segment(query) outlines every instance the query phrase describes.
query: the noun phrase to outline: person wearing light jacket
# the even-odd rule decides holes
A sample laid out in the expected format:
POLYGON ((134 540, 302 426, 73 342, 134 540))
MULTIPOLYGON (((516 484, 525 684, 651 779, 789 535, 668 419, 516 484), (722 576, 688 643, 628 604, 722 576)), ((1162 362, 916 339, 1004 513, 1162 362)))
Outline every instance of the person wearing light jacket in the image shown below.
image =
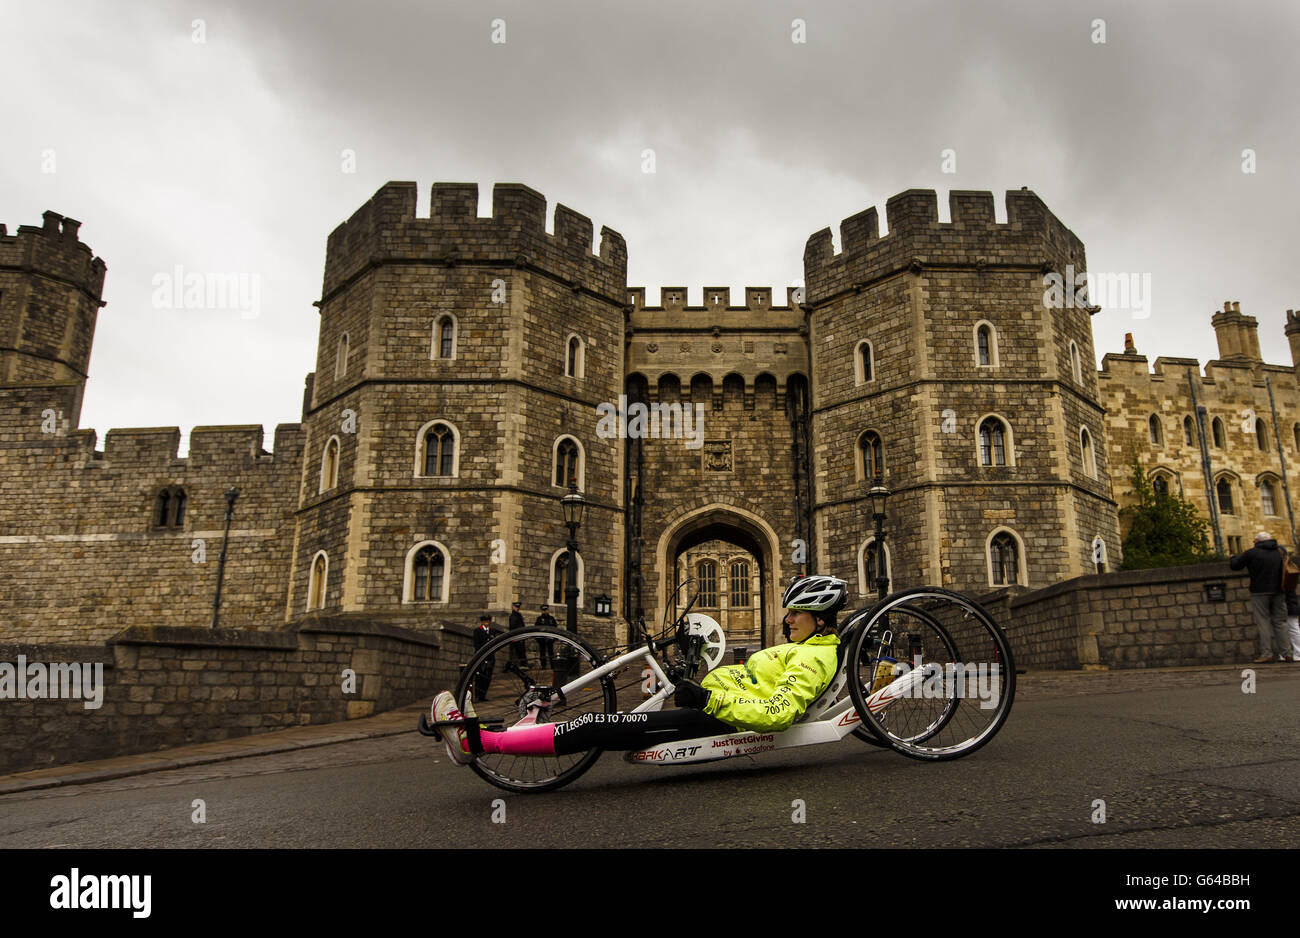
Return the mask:
MULTIPOLYGON (((809 576, 795 581, 785 592, 784 631, 788 642, 755 654, 744 664, 714 669, 698 683, 684 679, 675 686, 676 710, 633 713, 590 713, 563 723, 539 722, 540 707, 505 732, 480 732, 484 752, 523 755, 561 755, 592 749, 638 750, 665 742, 729 733, 738 730, 772 733, 787 730, 830 685, 838 668, 837 614, 847 600, 847 583, 828 576, 809 576)), ((464 729, 442 730, 450 758, 460 765, 473 761, 464 729)), ((464 720, 451 693, 444 691, 435 698, 431 709, 434 722, 464 720)))

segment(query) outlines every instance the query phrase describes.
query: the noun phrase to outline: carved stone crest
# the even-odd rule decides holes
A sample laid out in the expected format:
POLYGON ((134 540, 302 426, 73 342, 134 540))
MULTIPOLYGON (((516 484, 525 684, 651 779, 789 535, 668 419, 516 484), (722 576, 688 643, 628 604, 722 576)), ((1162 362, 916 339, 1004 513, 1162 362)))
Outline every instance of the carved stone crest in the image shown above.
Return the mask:
POLYGON ((704 471, 731 472, 733 469, 731 441, 726 439, 721 441, 705 441, 703 451, 704 471))

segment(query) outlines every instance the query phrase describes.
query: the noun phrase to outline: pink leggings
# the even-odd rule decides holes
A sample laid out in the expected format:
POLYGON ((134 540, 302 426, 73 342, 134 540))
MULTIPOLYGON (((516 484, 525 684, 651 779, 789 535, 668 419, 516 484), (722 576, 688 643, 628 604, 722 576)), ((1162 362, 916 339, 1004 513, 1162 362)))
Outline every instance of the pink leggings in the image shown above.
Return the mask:
POLYGON ((636 750, 666 742, 736 732, 732 726, 698 710, 678 709, 665 711, 638 713, 587 713, 570 722, 524 726, 500 732, 481 732, 484 752, 522 755, 551 755, 581 752, 593 748, 616 750, 636 750))

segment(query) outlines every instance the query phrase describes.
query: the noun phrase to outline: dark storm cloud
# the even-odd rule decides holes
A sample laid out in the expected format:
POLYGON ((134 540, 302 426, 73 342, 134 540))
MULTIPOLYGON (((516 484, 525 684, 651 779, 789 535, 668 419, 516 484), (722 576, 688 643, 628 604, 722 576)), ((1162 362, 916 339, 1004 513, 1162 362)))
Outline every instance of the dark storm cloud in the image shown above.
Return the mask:
POLYGON ((696 300, 703 284, 782 286, 797 277, 805 237, 907 187, 937 188, 946 218, 946 190, 1032 187, 1087 244, 1092 269, 1151 273, 1155 301, 1149 320, 1107 309, 1094 319, 1098 352, 1119 349, 1128 330, 1147 354, 1216 356, 1208 314, 1228 297, 1259 318, 1266 359, 1290 361, 1281 337, 1282 309, 1300 305, 1289 275, 1300 192, 1293 52, 1300 15, 1291 3, 828 3, 319 3, 167 4, 123 12, 101 5, 48 4, 17 16, 2 49, 11 68, 47 79, 0 91, 24 149, 0 154, 9 223, 33 222, 47 199, 86 222, 84 234, 109 262, 109 305, 91 366, 101 379, 87 399, 87 418, 106 425, 293 420, 302 373, 314 367, 315 316, 325 236, 387 179, 415 179, 424 212, 433 181, 522 181, 627 236, 632 284, 688 284, 696 300), (246 264, 264 272, 267 314, 248 324, 186 320, 186 335, 162 367, 139 352, 139 335, 159 325, 148 309, 148 275, 181 257, 199 264, 246 264), (66 161, 93 146, 93 170, 33 181, 34 154, 55 137, 66 161), (189 389, 162 402, 144 384, 161 367, 184 388, 223 387, 220 398, 189 389), (232 387, 230 362, 251 362, 249 383, 232 387), (192 19, 206 22, 207 44, 188 42, 192 19), (1258 173, 1240 172, 1245 147, 1258 153, 1258 173), (342 151, 356 151, 357 173, 340 173, 342 151), (507 43, 490 42, 494 18, 505 20, 507 43), (941 172, 941 152, 955 150, 957 173, 941 172), (794 19, 806 21, 807 43, 790 41, 794 19), (657 172, 642 173, 642 150, 654 149, 657 172), (1091 42, 1094 20, 1105 20, 1106 43, 1091 42))

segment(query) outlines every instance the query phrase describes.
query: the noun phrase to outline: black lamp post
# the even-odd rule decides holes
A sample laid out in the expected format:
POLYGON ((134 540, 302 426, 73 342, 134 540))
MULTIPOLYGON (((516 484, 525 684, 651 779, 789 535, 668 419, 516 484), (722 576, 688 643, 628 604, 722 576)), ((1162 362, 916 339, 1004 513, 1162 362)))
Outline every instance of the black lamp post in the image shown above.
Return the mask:
POLYGON ((226 508, 224 537, 219 562, 217 585, 213 609, 211 628, 217 630, 225 563, 226 565, 229 532, 233 516, 234 504, 239 494, 239 490, 232 486, 225 492, 226 508))
POLYGON ((868 493, 871 504, 875 527, 874 534, 875 540, 874 547, 876 555, 876 586, 879 600, 883 600, 889 592, 889 579, 886 567, 884 541, 886 534, 884 528, 887 500, 892 493, 883 484, 880 476, 876 476, 874 483, 868 493))
POLYGON ((578 555, 577 530, 583 520, 587 500, 578 492, 575 480, 571 476, 569 484, 569 493, 560 500, 564 521, 569 531, 566 565, 567 574, 565 595, 567 611, 566 629, 577 634, 577 603, 579 591, 576 581, 578 574, 578 555))

